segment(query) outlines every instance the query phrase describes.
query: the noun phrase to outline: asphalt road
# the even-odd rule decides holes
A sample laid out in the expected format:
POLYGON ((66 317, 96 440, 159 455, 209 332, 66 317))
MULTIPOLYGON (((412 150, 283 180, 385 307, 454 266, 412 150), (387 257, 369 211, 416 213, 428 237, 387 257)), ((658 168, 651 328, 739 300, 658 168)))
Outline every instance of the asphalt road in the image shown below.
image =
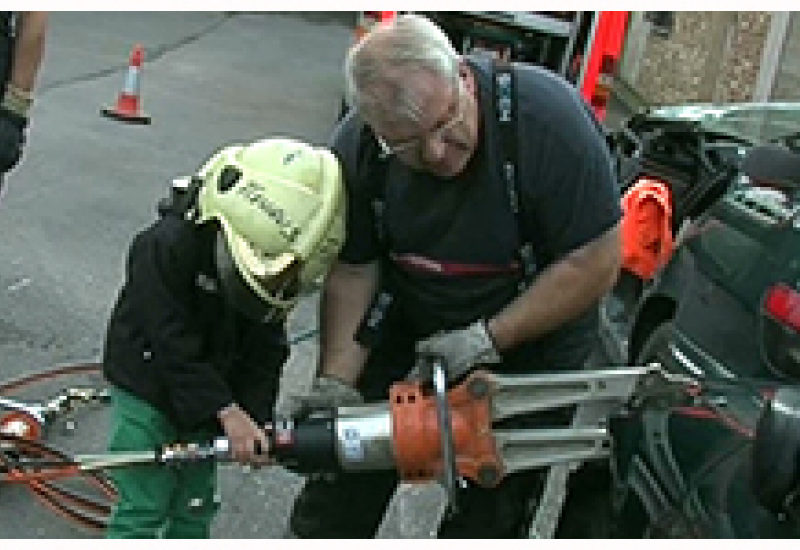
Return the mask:
MULTIPOLYGON (((342 91, 341 64, 351 38, 352 13, 78 13, 53 13, 25 160, 6 180, 0 210, 0 382, 60 365, 98 360, 107 319, 122 278, 124 256, 133 233, 154 218, 156 203, 175 176, 191 173, 219 146, 271 135, 287 135, 323 144, 338 113, 342 91), (99 116, 100 108, 114 104, 124 81, 130 49, 140 42, 147 52, 140 80, 142 109, 153 118, 150 126, 130 126, 99 116)), ((281 538, 292 501, 304 480, 277 467, 250 473, 232 465, 221 469, 222 508, 214 529, 215 538, 281 538)), ((0 486, 0 538, 86 538, 94 536, 51 514, 19 486, 0 486)), ((437 487, 404 488, 381 530, 380 537, 430 536, 442 502, 437 487)), ((53 425, 46 440, 74 453, 102 451, 105 443, 106 411, 95 408, 75 413, 75 429, 68 432, 62 424, 53 425)), ((308 383, 315 345, 313 338, 296 346, 287 383, 297 387, 308 383)), ((306 303, 291 320, 291 332, 301 334, 316 326, 313 303, 306 303)), ((28 400, 40 399, 56 391, 58 385, 44 384, 20 394, 28 400)))

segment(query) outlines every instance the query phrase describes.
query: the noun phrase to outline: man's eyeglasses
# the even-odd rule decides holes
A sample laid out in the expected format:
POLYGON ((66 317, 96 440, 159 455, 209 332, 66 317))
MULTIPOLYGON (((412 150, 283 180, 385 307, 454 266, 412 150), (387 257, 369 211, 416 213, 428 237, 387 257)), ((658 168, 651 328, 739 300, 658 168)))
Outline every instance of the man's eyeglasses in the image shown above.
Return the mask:
POLYGON ((375 134, 376 139, 382 151, 383 155, 388 156, 394 155, 406 157, 417 157, 423 149, 426 144, 431 140, 442 141, 447 132, 464 120, 462 84, 459 82, 456 92, 456 96, 454 102, 448 112, 451 113, 445 121, 439 123, 435 127, 418 137, 396 142, 389 142, 384 138, 379 135, 375 134))

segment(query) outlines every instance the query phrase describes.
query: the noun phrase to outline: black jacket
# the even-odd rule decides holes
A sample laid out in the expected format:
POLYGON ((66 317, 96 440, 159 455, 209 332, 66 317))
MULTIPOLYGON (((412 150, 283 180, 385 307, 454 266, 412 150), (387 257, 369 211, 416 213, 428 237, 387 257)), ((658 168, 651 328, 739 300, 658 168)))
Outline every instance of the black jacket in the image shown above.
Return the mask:
POLYGON ((125 282, 111 315, 106 337, 103 362, 104 373, 109 381, 148 402, 169 416, 181 427, 192 428, 215 420, 217 411, 232 402, 238 403, 260 423, 269 418, 276 398, 281 367, 289 353, 283 324, 264 324, 253 321, 227 306, 220 293, 220 286, 214 267, 214 240, 217 229, 211 224, 199 226, 170 212, 166 214, 136 236, 129 250, 125 282))

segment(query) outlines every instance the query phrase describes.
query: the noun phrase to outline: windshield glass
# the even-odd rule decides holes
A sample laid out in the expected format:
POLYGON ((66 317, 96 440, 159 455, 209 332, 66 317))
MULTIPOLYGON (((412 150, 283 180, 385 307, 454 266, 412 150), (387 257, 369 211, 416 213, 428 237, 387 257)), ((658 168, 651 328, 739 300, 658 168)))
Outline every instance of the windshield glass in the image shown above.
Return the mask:
POLYGON ((653 117, 660 117, 671 119, 695 120, 708 130, 737 136, 755 144, 759 144, 783 139, 800 133, 800 103, 772 103, 768 104, 694 105, 661 107, 653 109, 649 114, 653 117))

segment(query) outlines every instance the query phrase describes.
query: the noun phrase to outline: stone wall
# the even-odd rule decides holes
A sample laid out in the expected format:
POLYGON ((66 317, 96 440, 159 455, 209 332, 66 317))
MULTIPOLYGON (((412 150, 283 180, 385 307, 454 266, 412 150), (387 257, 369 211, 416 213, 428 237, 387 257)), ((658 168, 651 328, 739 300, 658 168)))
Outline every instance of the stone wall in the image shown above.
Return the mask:
POLYGON ((620 71, 621 76, 641 97, 648 104, 672 104, 698 102, 730 102, 751 101, 756 83, 764 44, 769 28, 771 12, 674 12, 673 24, 668 33, 655 33, 651 23, 639 12, 635 12, 631 19, 620 71))
POLYGON ((735 12, 736 18, 729 30, 730 40, 726 47, 720 73, 716 83, 715 90, 712 100, 720 103, 751 101, 758 76, 764 46, 769 28, 771 17, 770 12, 735 12))

